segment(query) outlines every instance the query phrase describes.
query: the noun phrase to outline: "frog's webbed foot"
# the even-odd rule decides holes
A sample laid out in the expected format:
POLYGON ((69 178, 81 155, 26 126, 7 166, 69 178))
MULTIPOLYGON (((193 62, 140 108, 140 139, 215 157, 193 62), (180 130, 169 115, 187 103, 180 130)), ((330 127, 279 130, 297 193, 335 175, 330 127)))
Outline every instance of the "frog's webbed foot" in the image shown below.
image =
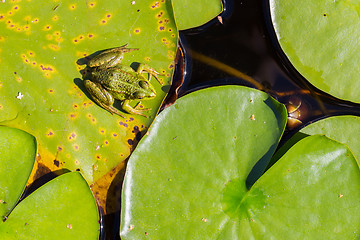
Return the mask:
POLYGON ((138 73, 142 74, 143 72, 147 72, 149 75, 148 81, 149 80, 150 82, 151 76, 154 76, 161 85, 163 85, 164 84, 161 79, 159 79, 158 75, 164 76, 164 74, 161 74, 159 73, 154 69, 148 65, 146 64, 140 64, 137 70, 138 73))
POLYGON ((87 65, 90 67, 100 67, 105 69, 108 68, 112 67, 120 63, 124 57, 124 53, 127 53, 133 51, 140 50, 137 48, 126 48, 128 44, 125 44, 127 45, 106 50, 102 52, 89 61, 87 65))
POLYGON ((125 118, 120 112, 120 111, 115 108, 111 105, 107 105, 100 103, 97 102, 99 105, 108 111, 112 114, 115 114, 123 118, 125 118))
POLYGON ((89 80, 85 80, 84 83, 86 89, 92 97, 93 100, 99 105, 108 111, 112 114, 116 114, 124 118, 125 118, 117 109, 113 107, 114 99, 105 89, 101 87, 101 85, 95 83, 89 80))
POLYGON ((129 102, 131 101, 127 100, 124 100, 122 104, 122 109, 127 112, 131 114, 134 114, 143 116, 147 118, 149 117, 142 113, 150 110, 152 109, 150 108, 140 108, 141 102, 139 101, 136 105, 135 107, 130 106, 129 102))

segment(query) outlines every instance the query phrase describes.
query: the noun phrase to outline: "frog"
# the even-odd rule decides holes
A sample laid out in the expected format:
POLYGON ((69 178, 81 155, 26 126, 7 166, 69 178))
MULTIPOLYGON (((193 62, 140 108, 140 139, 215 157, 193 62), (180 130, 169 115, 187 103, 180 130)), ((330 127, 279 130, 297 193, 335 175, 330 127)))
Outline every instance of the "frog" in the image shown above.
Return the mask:
POLYGON ((140 108, 141 100, 148 100, 156 97, 156 91, 154 87, 150 82, 152 76, 154 76, 159 83, 163 85, 162 81, 159 77, 160 73, 153 68, 146 64, 140 63, 136 71, 132 67, 121 64, 124 54, 133 51, 140 50, 137 48, 127 48, 127 44, 123 46, 109 49, 102 52, 87 62, 86 73, 84 79, 84 85, 87 91, 98 105, 105 109, 112 114, 115 114, 125 118, 118 109, 113 106, 114 100, 116 99, 121 101, 122 110, 128 113, 148 117, 143 113, 152 109, 150 108, 140 108), (140 100, 133 108, 130 104, 130 102, 136 100, 140 100), (148 79, 143 74, 148 72, 148 79))

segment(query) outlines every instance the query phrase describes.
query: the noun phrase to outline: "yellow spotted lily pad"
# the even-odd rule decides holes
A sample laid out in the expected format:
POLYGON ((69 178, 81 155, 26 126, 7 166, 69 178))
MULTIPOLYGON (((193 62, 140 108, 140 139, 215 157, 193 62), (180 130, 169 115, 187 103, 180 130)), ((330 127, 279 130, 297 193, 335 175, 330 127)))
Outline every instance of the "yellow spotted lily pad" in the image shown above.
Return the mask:
MULTIPOLYGON (((159 1, 96 1, 27 1, 9 0, 0 4, 0 124, 16 127, 34 135, 38 141, 38 164, 47 170, 67 169, 81 172, 89 184, 98 179, 128 157, 135 144, 151 123, 170 86, 174 68, 174 61, 178 39, 178 33, 173 16, 171 2, 163 0, 159 1), (145 113, 148 117, 124 113, 125 118, 111 114, 94 102, 84 87, 81 71, 88 60, 103 50, 124 45, 128 43, 128 48, 138 48, 139 50, 126 53, 122 64, 135 68, 140 63, 146 63, 161 73, 162 85, 152 77, 151 82, 156 90, 156 98, 141 102, 142 107, 152 109, 145 113)), ((115 107, 121 111, 120 103, 115 101, 115 107)), ((130 104, 136 105, 136 100, 130 104)))

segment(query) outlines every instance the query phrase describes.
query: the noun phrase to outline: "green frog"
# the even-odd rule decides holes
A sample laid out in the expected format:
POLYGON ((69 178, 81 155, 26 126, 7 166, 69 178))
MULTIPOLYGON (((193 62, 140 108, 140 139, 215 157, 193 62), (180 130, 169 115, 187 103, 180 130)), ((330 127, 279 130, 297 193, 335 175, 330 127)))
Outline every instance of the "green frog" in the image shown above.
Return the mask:
POLYGON ((157 77, 161 74, 146 64, 139 64, 137 71, 128 66, 122 65, 120 63, 124 56, 124 53, 139 50, 135 48, 126 48, 127 44, 120 47, 110 49, 103 52, 91 59, 87 64, 86 73, 84 77, 84 84, 86 89, 96 103, 111 113, 124 117, 113 105, 115 99, 122 101, 122 108, 126 113, 135 114, 147 117, 143 112, 152 109, 148 108, 139 108, 141 102, 139 101, 134 108, 129 104, 132 100, 146 100, 156 97, 156 90, 150 82, 151 76, 154 76, 161 85, 164 83, 157 77), (143 72, 148 73, 148 79, 143 76, 143 72))

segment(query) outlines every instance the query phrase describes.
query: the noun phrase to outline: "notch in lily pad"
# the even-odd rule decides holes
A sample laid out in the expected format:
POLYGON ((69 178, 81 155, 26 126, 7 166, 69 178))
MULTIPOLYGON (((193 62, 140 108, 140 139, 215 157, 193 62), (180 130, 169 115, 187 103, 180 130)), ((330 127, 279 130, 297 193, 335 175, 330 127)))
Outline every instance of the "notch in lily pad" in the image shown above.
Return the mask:
POLYGON ((359 166, 352 152, 346 145, 321 135, 308 136, 294 145, 269 169, 264 173, 264 168, 273 154, 283 133, 287 117, 285 107, 265 93, 256 90, 238 86, 223 86, 197 91, 180 98, 176 103, 160 113, 149 130, 149 134, 142 139, 130 158, 128 164, 122 192, 121 235, 122 239, 142 239, 146 236, 156 239, 282 239, 286 236, 291 239, 358 239, 360 235, 360 204, 360 173, 359 166), (254 173, 254 165, 258 170, 259 177, 253 185, 245 186, 249 176, 254 173))

